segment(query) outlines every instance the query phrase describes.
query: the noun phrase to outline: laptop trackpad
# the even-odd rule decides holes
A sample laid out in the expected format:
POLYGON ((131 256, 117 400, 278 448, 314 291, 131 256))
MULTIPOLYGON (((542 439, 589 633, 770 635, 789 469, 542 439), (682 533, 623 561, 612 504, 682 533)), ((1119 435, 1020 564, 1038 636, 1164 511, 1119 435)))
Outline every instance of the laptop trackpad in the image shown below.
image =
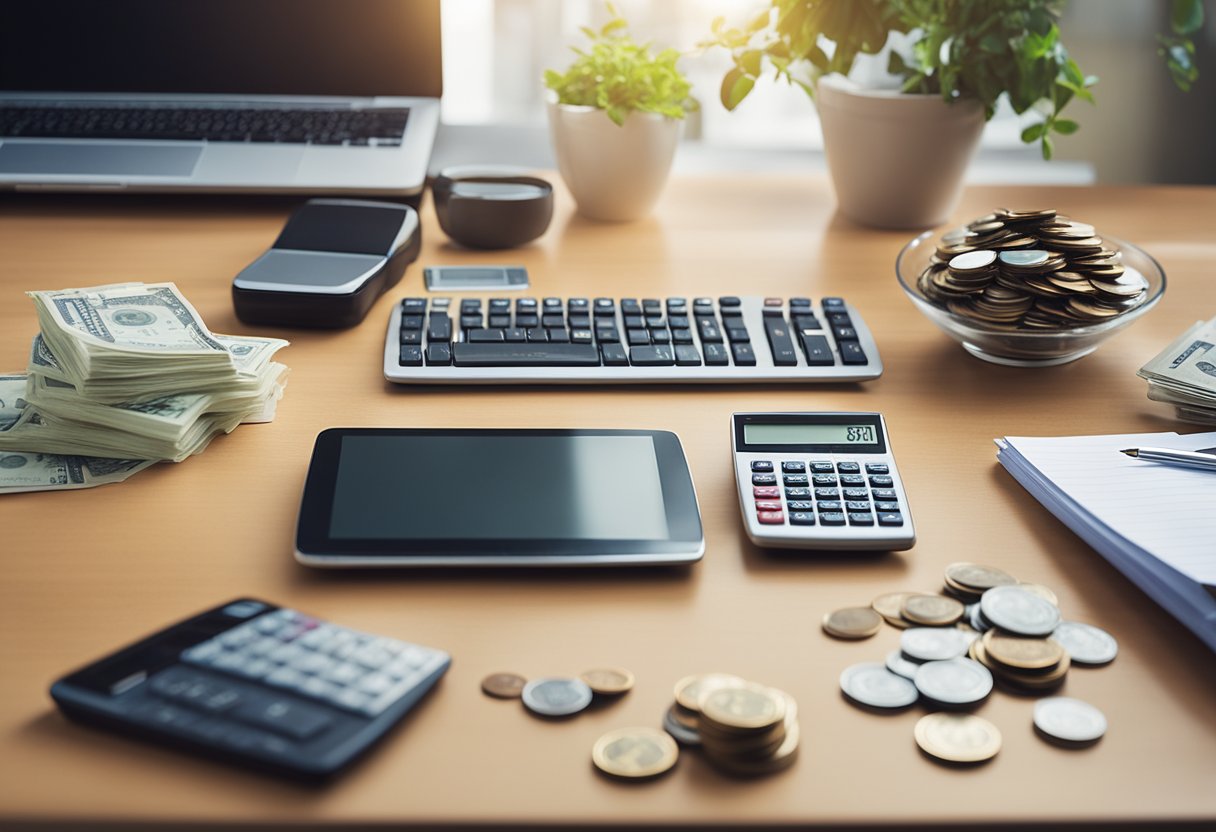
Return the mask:
POLYGON ((144 145, 92 143, 40 142, 6 142, 0 145, 0 174, 190 177, 203 150, 200 146, 180 145, 144 145))

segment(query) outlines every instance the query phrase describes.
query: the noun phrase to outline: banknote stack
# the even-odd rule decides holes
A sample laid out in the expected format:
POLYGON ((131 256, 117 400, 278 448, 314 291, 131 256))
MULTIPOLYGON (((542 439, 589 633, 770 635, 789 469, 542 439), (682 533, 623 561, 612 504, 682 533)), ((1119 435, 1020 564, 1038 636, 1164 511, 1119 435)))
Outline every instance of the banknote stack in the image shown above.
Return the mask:
POLYGON ((1148 299, 1148 283, 1143 275, 1123 263, 1121 253, 1098 236, 1093 226, 1073 221, 1050 209, 1021 211, 1000 209, 944 235, 916 285, 926 299, 987 329, 1053 331, 1107 322, 1137 307, 1148 299))
POLYGON ((84 487, 121 481, 158 460, 180 461, 203 450, 217 434, 231 432, 238 424, 271 421, 286 380, 287 368, 271 359, 287 342, 278 339, 219 335, 208 330, 197 312, 172 283, 152 284, 133 283, 56 291, 32 292, 41 331, 34 339, 27 372, 0 375, 0 493, 84 487))
POLYGON ((1174 404, 1178 420, 1203 424, 1216 424, 1216 317, 1206 322, 1198 322, 1137 372, 1149 382, 1148 397, 1152 400, 1174 404))

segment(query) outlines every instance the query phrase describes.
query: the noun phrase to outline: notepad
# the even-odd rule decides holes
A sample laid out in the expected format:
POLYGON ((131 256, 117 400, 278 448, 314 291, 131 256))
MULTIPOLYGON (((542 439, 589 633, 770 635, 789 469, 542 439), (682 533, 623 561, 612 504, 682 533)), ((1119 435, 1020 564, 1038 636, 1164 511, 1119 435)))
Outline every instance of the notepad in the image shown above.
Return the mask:
POLYGON ((1136 460, 1119 453, 1122 448, 1155 447, 1201 451, 1216 448, 1216 433, 1188 434, 1154 433, 1071 437, 1007 437, 996 440, 999 462, 1042 504, 1216 651, 1216 473, 1136 460))

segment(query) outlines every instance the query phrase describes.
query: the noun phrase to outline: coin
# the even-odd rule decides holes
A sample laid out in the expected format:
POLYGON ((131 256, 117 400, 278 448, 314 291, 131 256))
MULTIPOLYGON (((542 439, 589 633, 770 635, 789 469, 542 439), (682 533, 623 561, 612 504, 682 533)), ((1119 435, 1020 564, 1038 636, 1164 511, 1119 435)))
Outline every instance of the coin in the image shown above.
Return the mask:
POLYGON ((671 736, 661 731, 645 727, 617 729, 607 732, 596 741, 592 750, 592 760, 596 767, 604 773, 617 777, 631 779, 642 779, 656 776, 669 770, 676 764, 679 754, 678 746, 671 736))
POLYGON ((746 682, 742 678, 729 674, 713 673, 688 676, 683 678, 675 685, 674 694, 677 703, 686 709, 693 712, 699 712, 698 700, 701 695, 707 691, 720 687, 734 686, 746 682))
POLYGON ((582 680, 563 678, 544 678, 528 682, 521 691, 523 703, 531 711, 542 716, 568 716, 583 710, 590 705, 593 697, 591 689, 582 680))
POLYGON ((1107 632, 1095 626, 1076 621, 1061 621, 1051 636, 1061 644, 1075 663, 1090 665, 1099 665, 1112 662, 1118 652, 1117 641, 1107 632))
POLYGON ((957 600, 939 595, 918 594, 906 597, 901 611, 904 618, 918 624, 936 626, 950 625, 958 621, 964 613, 964 605, 957 600))
POLYGON ((871 607, 882 616, 887 623, 900 629, 907 629, 912 624, 903 619, 900 611, 902 607, 903 600, 910 595, 918 593, 904 592, 888 593, 877 596, 871 603, 871 607))
POLYGON ((481 688, 484 693, 493 697, 508 699, 513 698, 518 698, 527 682, 525 678, 519 675, 511 673, 494 673, 485 677, 481 683, 481 688))
POLYGON ((612 696, 623 694, 634 687, 634 675, 628 670, 617 668, 606 668, 586 671, 580 674, 579 679, 585 683, 596 694, 612 696))
POLYGON ((899 649, 889 652, 885 662, 887 669, 894 673, 910 680, 914 678, 922 663, 910 660, 905 657, 899 649))
POLYGON ((989 670, 979 663, 968 658, 956 658, 948 660, 928 662, 920 666, 915 675, 914 684, 921 694, 938 703, 954 705, 972 704, 981 701, 990 694, 993 686, 993 677, 989 670))
POLYGON ((1059 606, 1058 595, 1046 585, 1022 582, 1016 585, 1020 588, 1033 594, 1037 595, 1055 606, 1059 606))
POLYGON ((900 645, 902 652, 910 658, 923 661, 944 660, 958 657, 965 654, 970 644, 970 639, 962 632, 956 629, 916 627, 906 630, 901 634, 900 645))
POLYGON ((703 693, 699 701, 699 707, 703 720, 723 728, 745 730, 762 730, 781 722, 785 718, 786 704, 784 697, 769 688, 749 683, 719 688, 703 693))
POLYGON ((876 663, 862 663, 848 667, 842 672, 839 680, 842 691, 851 699, 861 704, 876 708, 902 708, 913 704, 919 696, 916 686, 909 680, 888 670, 885 665, 876 663))
POLYGON ((945 576, 948 582, 952 582, 970 590, 982 592, 993 587, 1018 583, 1017 579, 1003 570, 988 566, 971 563, 960 562, 951 564, 945 569, 945 576))
POLYGON ((839 638, 854 639, 867 638, 877 633, 881 627, 883 618, 870 607, 850 607, 836 610, 824 615, 822 622, 822 628, 829 634, 839 638))
POLYGON ((1093 743, 1102 737, 1107 729, 1107 721, 1103 713, 1095 707, 1083 701, 1067 697, 1051 697, 1037 701, 1034 706, 1033 721, 1036 729, 1049 737, 1069 743, 1093 743))
POLYGON ((1026 637, 1007 634, 997 630, 990 630, 983 635, 983 646, 986 652, 996 660, 1007 666, 1016 668, 1033 670, 1050 668, 1058 665, 1064 656, 1064 647, 1057 641, 1051 638, 1026 637))
POLYGON ((668 710, 664 717, 663 727, 679 744, 687 746, 699 746, 701 742, 701 737, 695 728, 690 727, 681 721, 677 711, 678 705, 673 704, 668 710))
POLYGON ((949 264, 950 270, 969 271, 986 268, 994 264, 997 258, 996 252, 985 250, 974 251, 958 255, 950 260, 949 264))
POLYGON ((975 763, 991 759, 999 752, 1001 745, 1001 734, 993 724, 977 716, 968 714, 946 713, 933 713, 921 718, 915 725, 914 734, 918 746, 928 755, 948 762, 975 763))
POLYGON ((980 600, 980 609, 985 619, 999 627, 1021 635, 1034 636, 1049 636, 1060 622, 1060 614, 1057 607, 1040 597, 1017 586, 997 586, 986 591, 980 600))
POLYGON ((795 762, 800 741, 800 726, 795 721, 787 730, 782 743, 769 755, 757 758, 721 757, 711 757, 713 764, 730 773, 745 776, 755 776, 774 773, 786 769, 795 762))

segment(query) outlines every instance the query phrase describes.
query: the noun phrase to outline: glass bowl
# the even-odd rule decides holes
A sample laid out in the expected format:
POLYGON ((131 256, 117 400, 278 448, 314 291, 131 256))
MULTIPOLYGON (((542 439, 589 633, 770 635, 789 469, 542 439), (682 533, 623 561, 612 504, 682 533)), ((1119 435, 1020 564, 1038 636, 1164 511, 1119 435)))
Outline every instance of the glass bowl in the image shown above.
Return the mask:
POLYGON ((1022 367, 1054 366, 1074 361, 1094 351, 1102 342, 1146 313, 1159 302, 1165 290, 1166 280, 1161 266, 1148 254, 1136 246, 1116 238, 1104 237, 1104 241, 1122 254, 1122 263, 1127 271, 1138 272, 1148 282, 1147 299, 1139 306, 1108 321, 1052 331, 1022 330, 1003 330, 985 327, 981 321, 958 315, 934 304, 918 289, 918 278, 928 266, 935 251, 934 232, 929 231, 913 239, 901 250, 896 263, 896 274, 901 287, 921 313, 945 333, 959 342, 967 352, 983 360, 999 364, 1022 367))

